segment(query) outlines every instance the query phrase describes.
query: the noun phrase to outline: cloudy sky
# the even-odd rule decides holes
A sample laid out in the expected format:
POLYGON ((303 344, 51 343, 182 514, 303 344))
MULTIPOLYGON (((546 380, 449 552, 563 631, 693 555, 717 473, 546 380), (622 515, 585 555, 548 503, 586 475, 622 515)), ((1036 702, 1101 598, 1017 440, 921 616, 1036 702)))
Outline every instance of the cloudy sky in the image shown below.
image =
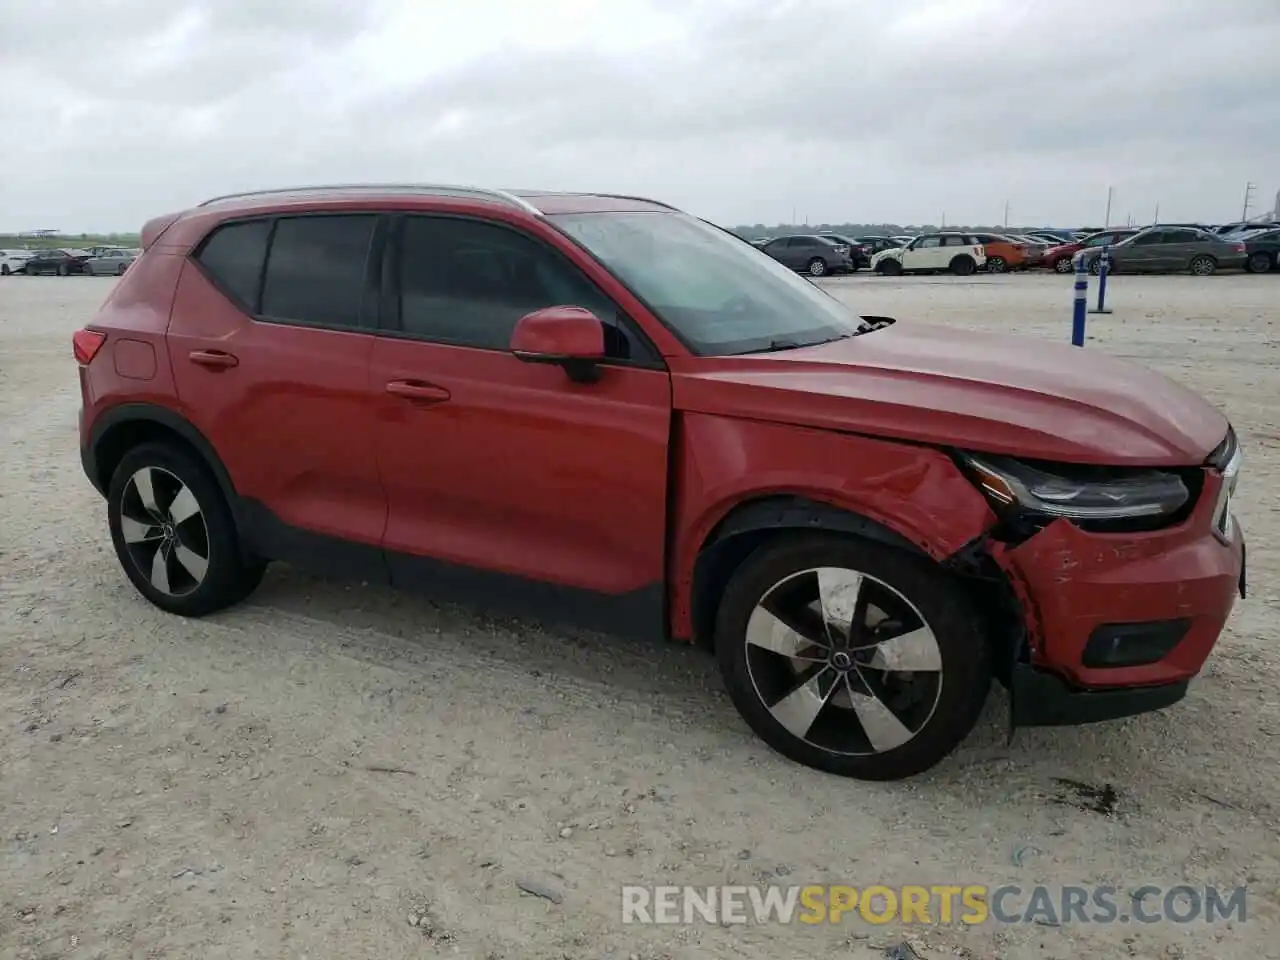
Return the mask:
POLYGON ((1280 186, 1280 0, 1071 0, 469 0, 0 0, 0 229, 133 230, 150 216, 237 189, 296 183, 405 180, 641 193, 667 200, 722 223, 830 222, 1001 222, 1008 201, 1011 223, 1098 224, 1113 184, 1112 222, 1150 219, 1158 202, 1162 219, 1224 220, 1239 217, 1246 181, 1257 182, 1253 214, 1269 209, 1280 186))

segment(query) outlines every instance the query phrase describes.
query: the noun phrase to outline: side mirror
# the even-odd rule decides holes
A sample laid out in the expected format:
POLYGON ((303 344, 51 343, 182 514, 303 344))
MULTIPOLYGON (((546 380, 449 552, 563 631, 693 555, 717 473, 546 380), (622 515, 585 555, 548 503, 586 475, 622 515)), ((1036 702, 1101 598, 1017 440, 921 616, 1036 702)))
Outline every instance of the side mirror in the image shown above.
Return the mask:
POLYGON ((593 382, 599 378, 599 362, 605 358, 605 337, 603 322, 590 311, 576 306, 552 306, 529 313, 518 320, 511 336, 510 349, 517 358, 526 362, 560 365, 574 382, 593 382))

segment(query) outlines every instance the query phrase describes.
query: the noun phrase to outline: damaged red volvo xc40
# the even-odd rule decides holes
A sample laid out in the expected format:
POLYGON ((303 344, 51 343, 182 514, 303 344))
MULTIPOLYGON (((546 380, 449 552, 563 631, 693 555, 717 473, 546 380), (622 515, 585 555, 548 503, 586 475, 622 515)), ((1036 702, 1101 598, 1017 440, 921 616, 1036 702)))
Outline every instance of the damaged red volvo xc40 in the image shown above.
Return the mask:
POLYGON ((103 496, 118 561, 144 598, 174 614, 201 616, 247 597, 271 560, 525 609, 554 619, 711 645, 734 702, 758 736, 787 756, 815 768, 870 780, 906 777, 935 765, 970 731, 994 676, 1011 689, 1015 724, 1073 723, 1118 717, 1175 703, 1201 668, 1244 585, 1244 543, 1230 506, 1241 455, 1226 418, 1198 396, 1148 369, 1062 345, 858 315, 742 240, 663 204, 638 198, 422 186, 305 187, 223 197, 146 224, 142 253, 74 344, 83 398, 81 444, 84 471, 103 496))

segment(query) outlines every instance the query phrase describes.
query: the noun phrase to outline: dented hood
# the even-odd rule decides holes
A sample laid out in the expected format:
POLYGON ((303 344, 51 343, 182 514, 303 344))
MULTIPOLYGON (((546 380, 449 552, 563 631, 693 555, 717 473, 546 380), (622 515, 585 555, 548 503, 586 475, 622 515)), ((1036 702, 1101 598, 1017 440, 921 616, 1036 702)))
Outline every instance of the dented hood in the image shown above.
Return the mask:
POLYGON ((676 409, 847 431, 1027 458, 1094 464, 1166 466, 1200 464, 1223 439, 1229 426, 1223 414, 1197 394, 1148 368, 1080 348, 1034 339, 980 333, 915 323, 897 323, 869 333, 812 347, 736 357, 683 359, 672 363, 674 400, 676 409))

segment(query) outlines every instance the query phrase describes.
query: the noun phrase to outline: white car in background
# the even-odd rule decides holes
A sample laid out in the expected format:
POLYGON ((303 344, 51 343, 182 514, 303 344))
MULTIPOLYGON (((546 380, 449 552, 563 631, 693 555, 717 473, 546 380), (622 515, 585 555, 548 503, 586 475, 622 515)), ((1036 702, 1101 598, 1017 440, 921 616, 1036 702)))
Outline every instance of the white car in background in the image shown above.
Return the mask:
POLYGON ((24 271, 26 261, 34 255, 34 251, 20 250, 0 250, 0 275, 6 276, 24 271))
POLYGON ((137 257, 135 250, 122 248, 102 248, 101 251, 87 258, 83 264, 85 273, 92 275, 109 275, 122 276, 137 257))
POLYGON ((879 274, 893 276, 905 273, 948 271, 959 276, 969 276, 985 265, 987 259, 982 245, 975 236, 957 232, 940 232, 919 236, 903 247, 886 249, 876 254, 871 260, 870 269, 879 274))

